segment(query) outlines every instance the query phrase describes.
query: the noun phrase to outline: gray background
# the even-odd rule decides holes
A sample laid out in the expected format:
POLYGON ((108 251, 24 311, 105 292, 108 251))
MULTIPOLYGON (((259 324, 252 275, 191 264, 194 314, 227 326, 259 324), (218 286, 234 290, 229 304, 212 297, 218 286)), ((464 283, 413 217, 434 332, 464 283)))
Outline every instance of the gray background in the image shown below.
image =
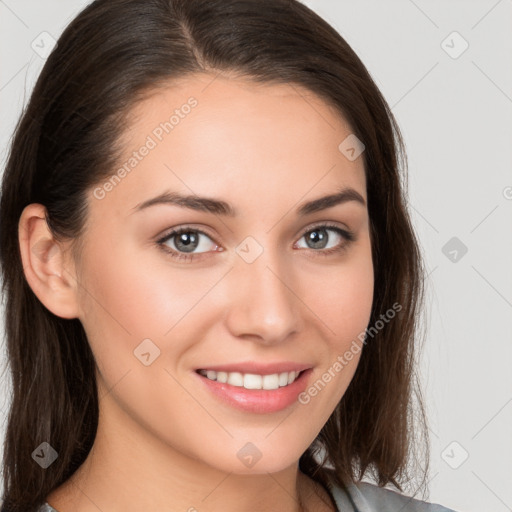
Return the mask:
MULTIPOLYGON (((478 0, 466 1, 428 0, 359 1, 311 0, 305 2, 338 30, 364 62, 392 108, 403 132, 409 159, 409 198, 411 212, 429 271, 427 310, 423 321, 427 334, 420 368, 430 421, 431 453, 430 500, 461 511, 512 511, 512 360, 511 311, 512 307, 511 250, 512 175, 511 171, 512 49, 512 0, 478 0)), ((43 52, 51 35, 55 38, 88 1, 0 0, 0 167, 4 168, 8 143, 16 121, 44 61, 43 52)), ((8 400, 7 381, 1 380, 0 436, 3 431, 8 400)), ((5 366, 2 344, 1 367, 5 366)))

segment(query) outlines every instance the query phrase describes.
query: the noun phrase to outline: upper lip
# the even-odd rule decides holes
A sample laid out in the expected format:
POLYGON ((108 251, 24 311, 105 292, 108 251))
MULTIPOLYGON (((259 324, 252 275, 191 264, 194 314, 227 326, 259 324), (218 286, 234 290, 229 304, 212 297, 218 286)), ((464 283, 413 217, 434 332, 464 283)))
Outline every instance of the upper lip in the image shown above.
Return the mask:
POLYGON ((252 361, 218 365, 207 365, 197 369, 219 371, 230 373, 231 372, 238 372, 244 374, 248 373, 252 374, 267 375, 286 372, 307 370, 312 367, 312 365, 286 361, 282 362, 266 363, 259 363, 252 361))

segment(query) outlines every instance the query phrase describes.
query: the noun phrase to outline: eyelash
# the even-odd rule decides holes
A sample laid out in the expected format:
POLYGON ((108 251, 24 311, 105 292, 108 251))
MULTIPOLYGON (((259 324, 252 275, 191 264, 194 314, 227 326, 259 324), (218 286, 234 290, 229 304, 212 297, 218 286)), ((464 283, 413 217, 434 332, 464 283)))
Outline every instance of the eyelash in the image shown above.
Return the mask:
MULTIPOLYGON (((176 251, 165 246, 165 243, 174 237, 183 233, 192 232, 202 234, 213 240, 209 234, 199 229, 185 226, 174 230, 165 235, 156 242, 160 248, 173 258, 179 261, 189 262, 197 258, 200 258, 207 253, 194 253, 187 254, 176 251)), ((321 228, 327 228, 334 231, 346 241, 335 247, 328 249, 320 250, 309 249, 314 252, 319 256, 329 256, 335 253, 339 253, 345 250, 351 242, 356 240, 355 234, 351 231, 342 229, 339 226, 327 223, 323 223, 309 228, 300 235, 299 240, 306 235, 311 232, 321 228)))

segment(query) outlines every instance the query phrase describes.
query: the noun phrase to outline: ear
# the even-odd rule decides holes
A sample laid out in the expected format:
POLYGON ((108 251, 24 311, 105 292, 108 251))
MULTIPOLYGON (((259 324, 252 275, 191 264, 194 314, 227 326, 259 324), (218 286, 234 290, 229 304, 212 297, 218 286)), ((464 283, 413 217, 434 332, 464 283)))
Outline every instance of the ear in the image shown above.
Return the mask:
POLYGON ((19 220, 18 231, 20 251, 24 273, 27 281, 34 293, 46 308, 59 317, 70 319, 78 317, 78 285, 74 265, 64 244, 55 240, 46 222, 46 208, 40 204, 32 203, 24 208, 19 220))

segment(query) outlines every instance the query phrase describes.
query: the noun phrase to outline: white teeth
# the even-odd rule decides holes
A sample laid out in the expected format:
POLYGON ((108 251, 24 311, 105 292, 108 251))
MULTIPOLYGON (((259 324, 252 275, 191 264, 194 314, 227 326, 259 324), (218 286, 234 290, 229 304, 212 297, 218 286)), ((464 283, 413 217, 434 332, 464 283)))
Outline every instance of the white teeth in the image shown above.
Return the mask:
POLYGON ((207 373, 207 377, 211 380, 215 380, 216 378, 216 372, 211 370, 208 370, 207 373))
MULTIPOLYGON (((213 374, 217 373, 217 381, 223 383, 227 383, 228 379, 228 373, 224 372, 218 372, 212 371, 213 374)), ((211 378, 212 377, 207 377, 211 379, 211 380, 215 380, 215 377, 211 378)))
POLYGON ((288 372, 284 372, 280 374, 279 375, 279 386, 282 387, 287 385, 288 383, 288 372))
POLYGON ((236 372, 231 372, 233 373, 228 373, 228 378, 227 383, 234 386, 239 386, 239 387, 243 386, 244 378, 243 379, 243 374, 236 372))
POLYGON ((247 374, 244 375, 244 379, 243 386, 247 389, 262 389, 262 383, 263 379, 261 375, 247 374))
POLYGON ((215 380, 222 383, 227 383, 231 385, 248 389, 259 389, 272 390, 289 385, 296 380, 300 373, 297 371, 285 372, 268 375, 244 374, 237 372, 218 372, 211 370, 200 370, 199 373, 211 380, 215 380))
POLYGON ((267 375, 263 376, 263 389, 278 389, 279 387, 279 375, 277 374, 270 374, 272 375, 267 375))

